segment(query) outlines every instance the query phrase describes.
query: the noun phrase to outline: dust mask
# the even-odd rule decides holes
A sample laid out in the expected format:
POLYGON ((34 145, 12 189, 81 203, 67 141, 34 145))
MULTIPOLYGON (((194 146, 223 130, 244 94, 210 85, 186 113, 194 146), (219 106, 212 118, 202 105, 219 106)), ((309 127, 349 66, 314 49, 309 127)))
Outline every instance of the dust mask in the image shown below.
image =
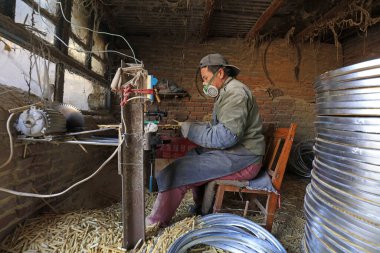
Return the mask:
POLYGON ((215 72, 209 82, 205 83, 204 81, 203 86, 203 90, 204 94, 210 97, 214 98, 218 96, 219 92, 219 91, 216 87, 211 84, 216 76, 218 72, 215 72))

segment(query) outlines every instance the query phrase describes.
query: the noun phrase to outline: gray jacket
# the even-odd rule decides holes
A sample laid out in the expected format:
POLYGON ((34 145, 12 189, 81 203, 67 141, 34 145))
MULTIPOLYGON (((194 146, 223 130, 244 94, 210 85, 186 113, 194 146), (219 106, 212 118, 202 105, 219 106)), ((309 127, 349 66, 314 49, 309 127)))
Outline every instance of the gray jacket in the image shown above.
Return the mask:
POLYGON ((234 173, 254 163, 260 163, 264 154, 265 146, 264 137, 261 132, 262 130, 262 125, 257 105, 255 100, 248 87, 235 79, 229 78, 220 90, 220 94, 216 99, 213 110, 213 119, 211 123, 193 123, 185 122, 182 127, 182 134, 201 147, 189 152, 186 156, 178 159, 163 169, 157 176, 157 181, 160 192, 184 185, 207 181, 234 173))

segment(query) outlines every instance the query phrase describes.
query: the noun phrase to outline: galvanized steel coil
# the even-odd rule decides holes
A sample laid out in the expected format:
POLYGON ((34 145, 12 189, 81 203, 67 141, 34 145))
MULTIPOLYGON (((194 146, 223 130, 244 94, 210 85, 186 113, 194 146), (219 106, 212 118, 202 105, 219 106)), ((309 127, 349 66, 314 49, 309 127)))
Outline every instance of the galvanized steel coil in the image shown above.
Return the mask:
POLYGON ((316 110, 317 116, 315 124, 317 136, 314 148, 315 157, 313 162, 312 181, 307 187, 304 206, 306 217, 305 234, 302 246, 303 252, 380 252, 380 58, 328 72, 317 78, 314 87, 316 94, 316 110))
POLYGON ((263 253, 269 252, 278 253, 286 253, 286 251, 275 237, 261 226, 249 220, 234 214, 220 213, 207 215, 197 220, 197 222, 202 224, 201 228, 193 230, 179 237, 170 247, 167 252, 170 253, 184 253, 193 246, 202 244, 211 246, 234 253, 258 252, 263 253))

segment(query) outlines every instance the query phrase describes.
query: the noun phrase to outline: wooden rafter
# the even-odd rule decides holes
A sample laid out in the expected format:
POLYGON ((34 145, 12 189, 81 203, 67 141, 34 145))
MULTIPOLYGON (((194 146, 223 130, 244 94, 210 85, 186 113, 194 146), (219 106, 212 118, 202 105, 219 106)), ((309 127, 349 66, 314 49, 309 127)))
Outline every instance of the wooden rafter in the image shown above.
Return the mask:
POLYGON ((311 37, 316 30, 334 19, 341 16, 342 15, 347 11, 347 7, 354 1, 348 1, 342 0, 338 5, 331 9, 318 20, 318 21, 307 27, 300 32, 296 34, 296 38, 298 41, 302 41, 306 40, 311 37))
POLYGON ((273 1, 270 5, 263 13, 247 34, 246 37, 247 40, 250 40, 256 36, 268 21, 284 3, 284 0, 273 0, 273 1))
POLYGON ((211 17, 214 11, 215 7, 215 0, 207 0, 205 5, 205 9, 204 11, 200 34, 201 42, 203 42, 207 39, 209 32, 210 27, 210 23, 211 17))

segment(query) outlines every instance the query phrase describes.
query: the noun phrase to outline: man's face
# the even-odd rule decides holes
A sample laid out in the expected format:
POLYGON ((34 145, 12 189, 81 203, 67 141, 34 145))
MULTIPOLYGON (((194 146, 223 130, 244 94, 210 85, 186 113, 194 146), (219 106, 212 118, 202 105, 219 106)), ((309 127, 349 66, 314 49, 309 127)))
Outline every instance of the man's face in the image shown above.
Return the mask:
MULTIPOLYGON (((224 73, 222 68, 216 72, 216 75, 210 84, 214 86, 219 89, 222 86, 223 82, 222 78, 224 74, 224 73)), ((201 68, 201 75, 203 82, 203 84, 208 84, 212 78, 214 74, 207 68, 209 67, 203 67, 205 68, 201 68)))

